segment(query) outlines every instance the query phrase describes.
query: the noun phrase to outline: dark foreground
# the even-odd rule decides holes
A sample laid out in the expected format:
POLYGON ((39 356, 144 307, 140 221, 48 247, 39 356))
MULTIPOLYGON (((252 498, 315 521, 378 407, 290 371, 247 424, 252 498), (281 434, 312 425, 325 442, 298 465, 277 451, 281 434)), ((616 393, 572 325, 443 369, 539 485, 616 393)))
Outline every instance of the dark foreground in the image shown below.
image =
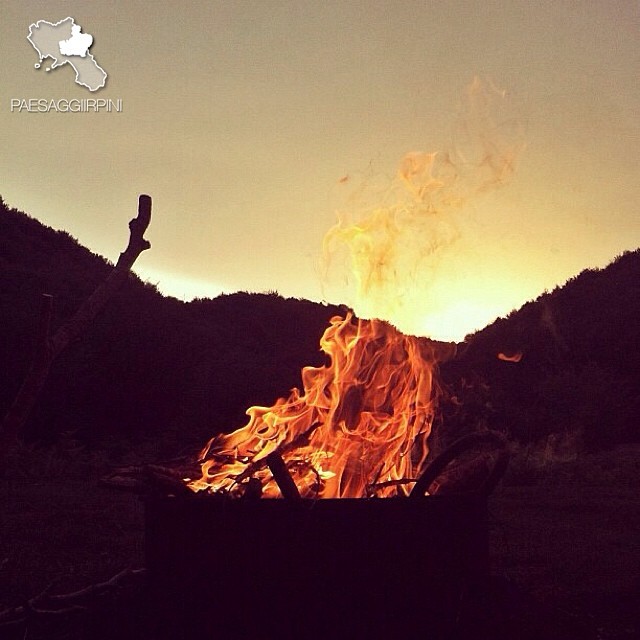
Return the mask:
MULTIPOLYGON (((498 488, 489 502, 492 575, 461 590, 455 616, 444 635, 434 636, 428 617, 424 621, 424 638, 480 639, 484 638, 629 640, 640 637, 640 506, 637 480, 640 476, 640 450, 629 447, 608 453, 512 474, 506 486, 498 488)), ((23 475, 3 480, 0 491, 2 526, 0 533, 0 610, 20 606, 49 587, 48 594, 68 593, 107 580, 125 568, 144 566, 144 530, 142 502, 135 496, 102 486, 96 476, 50 462, 49 469, 41 462, 23 475)), ((0 638, 94 640, 159 638, 158 613, 148 604, 146 578, 140 573, 94 599, 86 606, 64 615, 27 613, 25 622, 0 626, 0 638)), ((206 638, 220 638, 213 618, 206 638)), ((393 629, 380 629, 379 637, 393 637, 393 629)), ((312 627, 304 637, 316 637, 312 627)), ((341 630, 336 628, 334 637, 341 637, 341 630)))

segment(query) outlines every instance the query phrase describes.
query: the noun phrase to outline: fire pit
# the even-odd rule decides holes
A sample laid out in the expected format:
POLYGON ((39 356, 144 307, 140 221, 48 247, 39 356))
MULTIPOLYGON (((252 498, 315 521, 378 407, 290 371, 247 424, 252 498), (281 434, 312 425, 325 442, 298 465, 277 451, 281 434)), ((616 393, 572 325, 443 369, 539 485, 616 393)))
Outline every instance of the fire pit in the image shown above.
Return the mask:
POLYGON ((475 492, 419 495, 438 486, 438 477, 458 455, 472 447, 503 442, 494 434, 475 434, 459 441, 430 463, 408 498, 368 499, 234 499, 227 496, 203 494, 148 497, 146 504, 147 566, 159 635, 171 639, 205 634, 209 637, 279 638, 284 637, 412 637, 419 634, 437 638, 453 626, 465 588, 486 574, 488 562, 486 497, 503 469, 506 457, 499 454, 475 492))
POLYGON ((461 440, 433 459, 430 437, 440 389, 434 377, 438 363, 451 355, 451 346, 403 335, 385 322, 356 320, 350 315, 333 318, 320 343, 330 361, 325 367, 302 369, 303 392, 296 389, 270 407, 251 407, 247 426, 212 439, 201 453, 201 477, 180 483, 174 497, 159 495, 146 502, 147 565, 158 636, 169 638, 219 637, 223 638, 340 637, 358 638, 440 636, 453 625, 464 589, 487 570, 486 497, 504 466, 505 456, 462 461, 458 458, 478 446, 503 449, 504 440, 494 434, 476 434, 461 440))
POLYGON ((404 633, 438 634, 453 622, 463 588, 486 571, 488 557, 485 496, 435 496, 417 499, 321 500, 234 500, 205 497, 155 497, 146 502, 147 565, 158 627, 166 638, 195 637, 277 638, 282 637, 380 637, 382 629, 399 638, 404 633))

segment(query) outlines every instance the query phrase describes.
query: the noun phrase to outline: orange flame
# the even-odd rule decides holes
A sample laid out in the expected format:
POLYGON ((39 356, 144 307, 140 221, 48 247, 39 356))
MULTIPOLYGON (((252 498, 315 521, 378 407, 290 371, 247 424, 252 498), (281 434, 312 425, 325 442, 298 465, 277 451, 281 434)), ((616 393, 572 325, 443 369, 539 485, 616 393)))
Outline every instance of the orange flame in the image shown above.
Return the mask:
POLYGON ((242 495, 253 477, 259 479, 264 497, 279 497, 280 493, 264 459, 275 450, 281 454, 302 497, 355 498, 374 494, 383 497, 408 492, 403 481, 416 477, 427 457, 429 437, 439 394, 434 375, 438 363, 451 355, 455 346, 403 335, 387 323, 377 320, 356 320, 349 313, 346 318, 333 317, 319 344, 330 360, 328 366, 302 369, 303 393, 294 388, 287 399, 281 398, 271 407, 251 407, 247 412, 250 418, 246 426, 230 434, 213 437, 202 453, 202 477, 189 483, 191 490, 242 495))
MULTIPOLYGON (((444 278, 452 282, 452 274, 442 274, 448 264, 466 264, 456 262, 458 244, 474 215, 474 204, 507 183, 515 171, 516 161, 523 146, 522 131, 518 120, 510 114, 511 106, 505 92, 475 77, 464 96, 448 148, 440 151, 413 151, 401 159, 394 179, 378 181, 368 177, 338 213, 337 221, 323 239, 323 264, 326 286, 338 286, 340 295, 361 318, 383 317, 407 333, 443 337, 451 335, 446 310, 454 303, 437 299, 435 285, 444 278)), ((464 325, 464 321, 458 318, 452 322, 464 325)))
MULTIPOLYGON (((296 389, 270 407, 250 407, 248 424, 233 433, 214 437, 202 451, 202 477, 187 484, 194 491, 240 495, 259 492, 266 497, 279 497, 280 491, 266 460, 274 452, 280 454, 302 497, 357 498, 372 495, 384 497, 408 493, 408 483, 419 475, 429 452, 428 442, 441 391, 435 378, 439 362, 451 356, 455 345, 407 336, 381 320, 357 320, 350 314, 332 319, 319 344, 330 360, 328 366, 302 369, 302 392, 296 389)), ((356 311, 367 318, 383 317, 394 320, 417 282, 434 280, 439 250, 455 243, 459 235, 454 213, 464 208, 471 197, 501 185, 511 175, 520 145, 517 126, 506 120, 494 121, 492 108, 504 100, 504 93, 475 79, 469 90, 452 150, 440 153, 410 153, 402 159, 395 179, 377 203, 341 213, 335 226, 325 235, 324 247, 328 265, 331 255, 345 249, 350 273, 356 280, 356 311)), ((422 312, 428 305, 428 297, 420 297, 422 312)))

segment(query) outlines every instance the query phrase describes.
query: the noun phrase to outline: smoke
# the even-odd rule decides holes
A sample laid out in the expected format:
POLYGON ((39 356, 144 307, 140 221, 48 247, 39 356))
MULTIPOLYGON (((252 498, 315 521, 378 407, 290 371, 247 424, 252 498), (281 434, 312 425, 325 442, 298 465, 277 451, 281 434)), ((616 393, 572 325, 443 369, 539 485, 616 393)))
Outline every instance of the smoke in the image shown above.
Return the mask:
POLYGON ((461 100, 452 128, 449 148, 439 151, 407 153, 400 161, 395 177, 390 180, 365 180, 337 213, 337 222, 327 233, 323 242, 324 267, 328 284, 341 280, 347 289, 347 301, 362 318, 383 318, 410 333, 424 332, 422 317, 437 307, 447 306, 448 301, 436 299, 434 287, 443 276, 441 267, 443 255, 451 251, 464 233, 466 217, 470 217, 477 199, 507 183, 515 171, 516 162, 523 145, 522 127, 514 116, 509 96, 490 82, 474 78, 461 100))

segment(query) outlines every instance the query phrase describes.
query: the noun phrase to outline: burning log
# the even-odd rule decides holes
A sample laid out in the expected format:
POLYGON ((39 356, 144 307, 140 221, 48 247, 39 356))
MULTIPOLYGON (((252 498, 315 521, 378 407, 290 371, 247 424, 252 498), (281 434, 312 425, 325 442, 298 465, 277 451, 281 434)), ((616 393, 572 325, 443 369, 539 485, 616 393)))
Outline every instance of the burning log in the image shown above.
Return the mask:
POLYGON ((142 495, 156 494, 161 495, 194 496, 184 483, 185 476, 191 475, 194 470, 190 467, 184 466, 172 468, 160 465, 148 464, 147 465, 133 466, 116 468, 110 473, 101 478, 101 483, 110 487, 142 495))
POLYGON ((266 457, 266 462, 272 473, 273 477, 285 499, 296 500, 300 500, 300 494, 296 485, 292 478, 282 457, 276 451, 266 457))
POLYGON ((107 278, 80 307, 74 316, 61 326, 52 338, 49 334, 49 329, 53 298, 48 294, 43 295, 38 334, 37 345, 30 369, 12 405, 6 414, 0 426, 0 464, 4 464, 4 458, 19 436, 46 381, 51 365, 57 356, 84 332, 92 321, 105 306, 116 291, 126 282, 131 268, 141 252, 150 248, 150 243, 143 237, 150 222, 152 201, 149 195, 139 195, 138 216, 129 222, 130 235, 127 248, 120 255, 115 267, 107 278))

